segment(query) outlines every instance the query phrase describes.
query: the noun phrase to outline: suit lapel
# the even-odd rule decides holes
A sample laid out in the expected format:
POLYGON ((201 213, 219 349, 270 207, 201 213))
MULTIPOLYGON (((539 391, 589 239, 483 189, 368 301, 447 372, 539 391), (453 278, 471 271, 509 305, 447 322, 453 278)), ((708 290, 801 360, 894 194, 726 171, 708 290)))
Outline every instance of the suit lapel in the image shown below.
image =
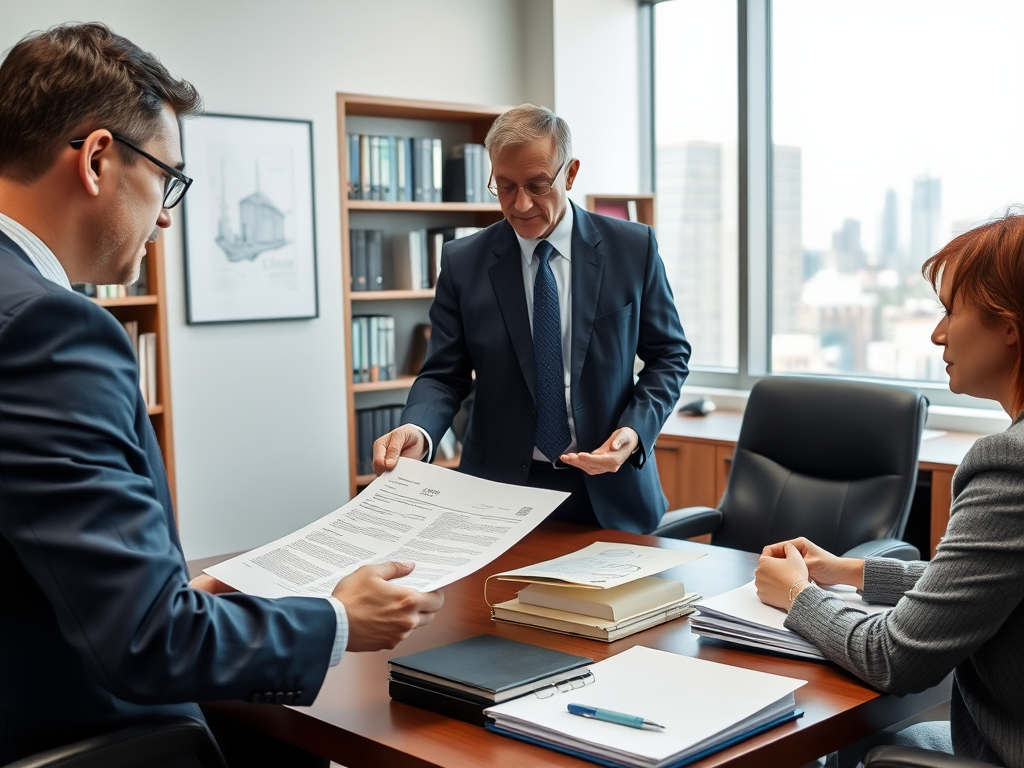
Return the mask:
POLYGON ((528 388, 532 397, 536 401, 534 389, 535 379, 532 337, 527 309, 519 243, 511 226, 504 221, 498 242, 492 250, 496 261, 487 269, 494 292, 528 388))
POLYGON ((604 257, 597 247, 601 241, 601 236, 593 225, 588 214, 574 205, 574 224, 572 236, 572 315, 570 381, 573 397, 579 381, 589 345, 599 297, 604 265, 604 257))

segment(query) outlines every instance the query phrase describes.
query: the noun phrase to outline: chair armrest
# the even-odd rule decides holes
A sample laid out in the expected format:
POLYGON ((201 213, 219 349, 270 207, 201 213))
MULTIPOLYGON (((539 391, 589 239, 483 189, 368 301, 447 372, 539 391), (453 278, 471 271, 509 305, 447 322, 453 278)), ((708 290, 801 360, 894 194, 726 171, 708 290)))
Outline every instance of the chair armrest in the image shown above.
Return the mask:
POLYGON ((722 521, 722 513, 717 509, 708 507, 696 506, 666 512, 658 528, 653 531, 652 535, 678 539, 686 539, 702 535, 711 534, 719 527, 722 521))
POLYGON ((869 557, 884 557, 907 561, 920 560, 920 552, 916 547, 898 539, 886 538, 863 543, 852 548, 842 555, 842 557, 863 559, 869 557))
POLYGON ((968 758, 930 750, 888 745, 876 747, 869 751, 865 757, 864 764, 865 768, 992 768, 991 764, 981 762, 968 758))

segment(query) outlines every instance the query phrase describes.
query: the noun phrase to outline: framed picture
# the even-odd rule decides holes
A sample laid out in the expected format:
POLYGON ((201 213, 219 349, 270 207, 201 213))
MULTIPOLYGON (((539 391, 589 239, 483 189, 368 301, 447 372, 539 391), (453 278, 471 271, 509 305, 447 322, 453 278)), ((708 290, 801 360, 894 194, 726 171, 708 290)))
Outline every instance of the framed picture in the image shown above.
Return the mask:
POLYGON ((207 114, 181 123, 182 147, 187 173, 195 180, 184 200, 187 321, 191 324, 311 318, 318 316, 312 149, 312 125, 310 121, 207 114))

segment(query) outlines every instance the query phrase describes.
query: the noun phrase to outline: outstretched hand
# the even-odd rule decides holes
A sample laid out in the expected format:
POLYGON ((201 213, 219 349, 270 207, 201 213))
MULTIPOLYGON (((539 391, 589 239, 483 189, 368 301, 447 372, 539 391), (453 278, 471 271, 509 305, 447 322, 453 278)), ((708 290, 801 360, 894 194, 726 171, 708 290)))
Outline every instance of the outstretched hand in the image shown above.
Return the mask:
POLYGON ((400 457, 406 457, 418 460, 424 458, 428 449, 427 441, 422 431, 414 426, 406 424, 378 438, 374 443, 372 468, 374 473, 379 476, 384 472, 394 469, 400 457))
POLYGON ((614 432, 600 447, 590 453, 584 452, 563 454, 560 459, 563 463, 580 468, 588 474, 593 475, 617 471, 633 452, 639 444, 639 438, 636 432, 630 427, 621 427, 614 432))
POLYGON ((332 595, 344 604, 349 622, 348 651, 374 651, 393 648, 417 628, 430 622, 444 603, 444 594, 440 591, 421 593, 414 589, 389 583, 393 579, 405 576, 414 571, 415 563, 394 561, 363 566, 337 583, 332 595))

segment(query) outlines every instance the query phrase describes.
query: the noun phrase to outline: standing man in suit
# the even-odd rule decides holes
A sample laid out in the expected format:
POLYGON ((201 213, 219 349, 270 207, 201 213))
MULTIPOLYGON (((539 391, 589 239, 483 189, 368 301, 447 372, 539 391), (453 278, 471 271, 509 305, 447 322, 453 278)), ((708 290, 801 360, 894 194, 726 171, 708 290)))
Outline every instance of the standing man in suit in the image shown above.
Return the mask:
MULTIPOLYGON (((171 223, 170 210, 187 191, 176 119, 199 114, 202 101, 190 84, 173 78, 156 58, 100 24, 64 25, 21 40, 0 64, 0 582, 5 587, 0 625, 0 764, 102 732, 171 715, 203 716, 194 701, 241 699, 264 703, 310 704, 330 667, 338 663, 343 652, 391 648, 440 609, 443 598, 387 583, 413 569, 410 563, 388 563, 362 568, 340 582, 330 598, 264 599, 238 594, 205 575, 190 583, 176 528, 162 459, 139 388, 137 363, 126 332, 110 314, 71 289, 71 282, 130 284, 137 278, 146 243, 171 223)), ((229 760, 247 766, 303 764, 308 757, 275 743, 222 744, 229 760)))
POLYGON ((571 492, 552 518, 636 532, 653 531, 667 508, 653 456, 654 443, 681 391, 690 353, 651 227, 586 213, 567 200, 581 162, 573 158, 568 124, 547 109, 528 104, 507 111, 493 123, 485 142, 493 166, 492 190, 506 219, 471 236, 446 244, 430 317, 432 329, 427 359, 411 390, 400 427, 375 441, 374 469, 378 474, 395 466, 399 456, 429 459, 475 381, 474 402, 464 442, 460 471, 498 481, 571 492), (645 364, 634 383, 635 355, 645 364))

